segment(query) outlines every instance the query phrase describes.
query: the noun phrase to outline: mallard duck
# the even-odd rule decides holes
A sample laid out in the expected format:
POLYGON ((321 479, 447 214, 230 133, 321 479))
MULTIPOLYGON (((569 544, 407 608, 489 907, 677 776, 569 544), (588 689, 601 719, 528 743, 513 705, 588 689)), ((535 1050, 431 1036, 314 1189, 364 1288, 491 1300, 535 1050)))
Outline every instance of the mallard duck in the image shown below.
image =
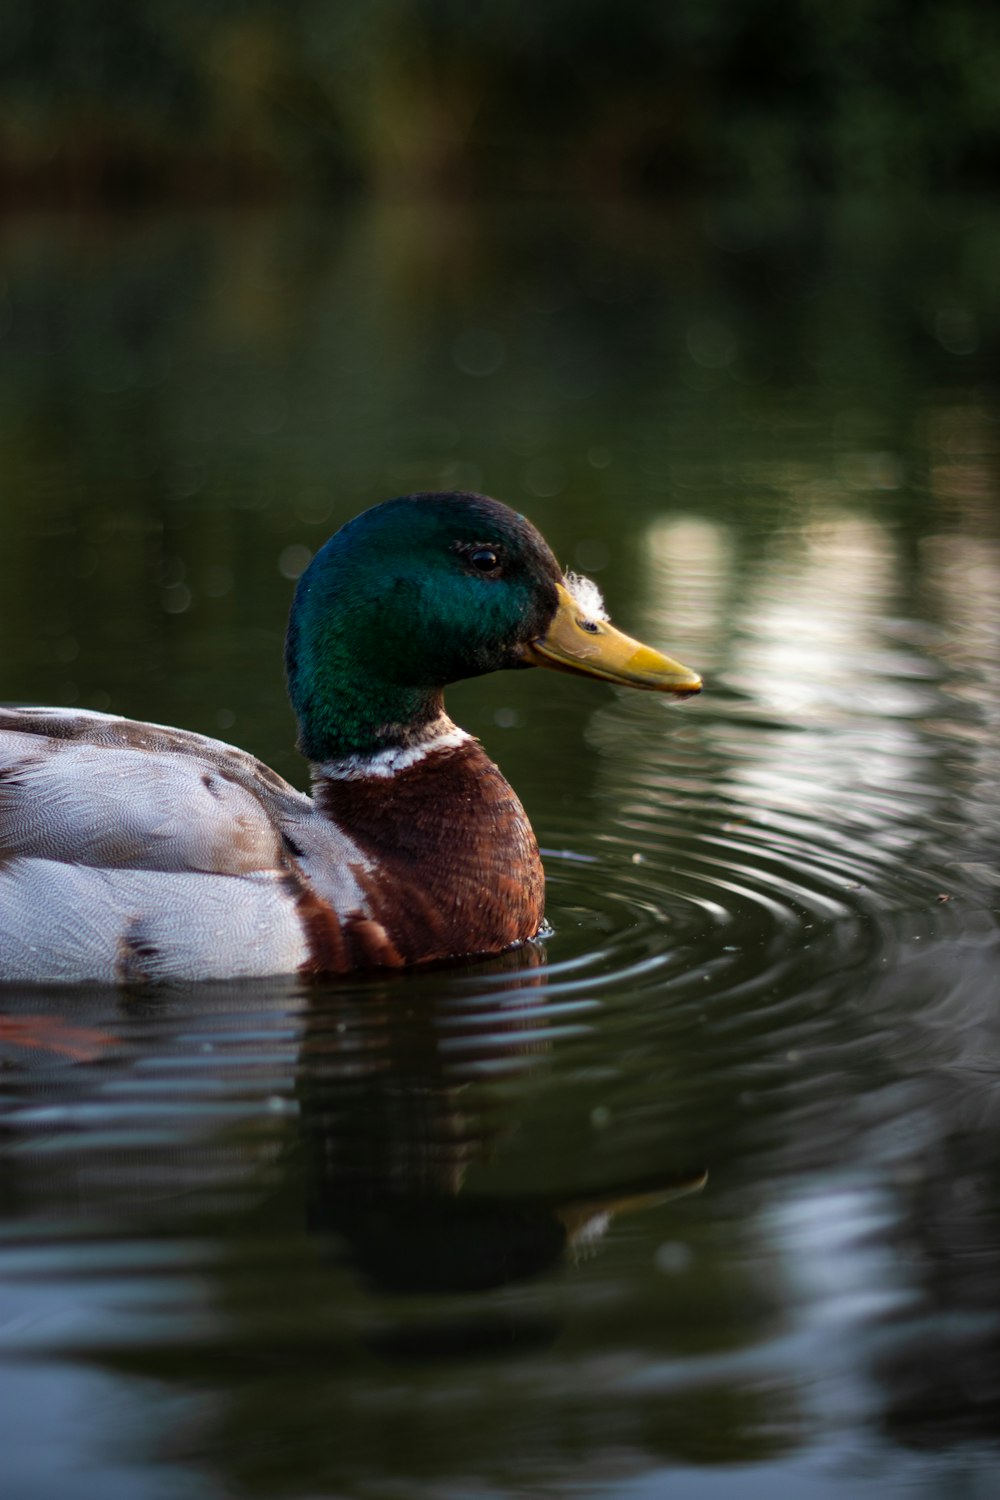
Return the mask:
POLYGON ((431 493, 390 499, 351 520, 322 547, 300 579, 291 609, 286 656, 289 691, 312 780, 312 797, 304 795, 250 754, 201 734, 74 708, 0 708, 0 980, 122 983, 291 973, 333 975, 499 952, 535 936, 543 919, 543 873, 536 842, 520 802, 479 743, 446 716, 442 688, 455 681, 505 668, 547 667, 683 697, 701 690, 697 674, 610 626, 595 584, 562 570, 533 524, 495 499, 470 493, 431 493))

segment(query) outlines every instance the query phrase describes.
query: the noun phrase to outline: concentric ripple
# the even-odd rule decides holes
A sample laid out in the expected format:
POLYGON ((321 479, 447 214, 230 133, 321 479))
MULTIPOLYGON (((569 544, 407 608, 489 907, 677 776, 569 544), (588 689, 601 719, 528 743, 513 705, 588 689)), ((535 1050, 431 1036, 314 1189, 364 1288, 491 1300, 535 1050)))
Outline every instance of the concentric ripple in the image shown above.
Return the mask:
POLYGON ((664 999, 693 984, 707 984, 713 996, 751 985, 760 993, 793 983, 796 974, 823 966, 891 960, 911 916, 919 913, 928 939, 952 928, 954 872, 919 863, 896 846, 884 803, 864 840, 855 831, 870 810, 867 795, 841 799, 837 826, 809 817, 787 794, 766 804, 759 789, 751 806, 726 779, 687 785, 681 801, 676 791, 682 768, 662 763, 638 767, 611 826, 581 852, 587 836, 568 827, 545 852, 549 884, 549 916, 556 932, 549 944, 549 983, 587 988, 627 988, 633 996, 664 985, 664 999))

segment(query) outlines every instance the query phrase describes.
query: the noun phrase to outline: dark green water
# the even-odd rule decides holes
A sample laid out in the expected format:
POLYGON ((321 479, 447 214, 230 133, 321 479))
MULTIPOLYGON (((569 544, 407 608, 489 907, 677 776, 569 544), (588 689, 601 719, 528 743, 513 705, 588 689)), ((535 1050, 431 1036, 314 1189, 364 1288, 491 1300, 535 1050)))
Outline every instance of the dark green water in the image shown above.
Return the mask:
POLYGON ((102 707, 232 738, 300 781, 279 662, 290 580, 329 531, 364 505, 411 488, 478 486, 531 513, 564 560, 599 579, 617 622, 704 672, 705 696, 683 707, 535 672, 459 686, 449 707, 492 751, 526 803, 547 856, 551 936, 535 950, 493 965, 308 989, 292 981, 125 993, 0 990, 0 1476, 17 1499, 253 1496, 384 1500, 534 1497, 993 1496, 1000 1471, 1000 946, 997 928, 1000 729, 1000 211, 979 202, 892 204, 351 207, 335 213, 129 221, 8 220, 0 233, 0 699, 102 707))

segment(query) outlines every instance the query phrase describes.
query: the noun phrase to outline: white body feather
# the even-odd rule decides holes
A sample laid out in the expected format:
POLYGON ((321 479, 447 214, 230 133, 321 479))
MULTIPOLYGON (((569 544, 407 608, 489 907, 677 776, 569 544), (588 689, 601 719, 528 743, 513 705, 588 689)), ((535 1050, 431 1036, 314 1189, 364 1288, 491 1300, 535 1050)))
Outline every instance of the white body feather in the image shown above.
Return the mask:
POLYGON ((90 712, 0 708, 0 980, 60 981, 238 977, 296 971, 308 958, 308 944, 290 867, 340 915, 365 917, 366 906, 357 878, 367 862, 349 838, 316 811, 312 802, 244 751, 200 735, 90 712))

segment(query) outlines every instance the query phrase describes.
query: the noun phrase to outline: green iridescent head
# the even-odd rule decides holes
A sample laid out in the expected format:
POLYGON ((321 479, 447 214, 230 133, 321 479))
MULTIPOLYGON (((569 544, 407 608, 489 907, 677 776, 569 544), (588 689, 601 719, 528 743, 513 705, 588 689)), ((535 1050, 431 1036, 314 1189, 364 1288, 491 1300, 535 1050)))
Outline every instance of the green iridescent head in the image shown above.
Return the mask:
POLYGON ((545 666, 684 697, 700 690, 700 679, 686 668, 618 632, 608 622, 595 587, 563 574, 548 545, 530 522, 506 506, 484 495, 459 492, 411 495, 384 502, 346 524, 320 550, 300 580, 291 611, 286 654, 290 694, 299 724, 300 748, 310 760, 322 762, 417 743, 443 711, 442 692, 447 683, 508 667, 545 666))
POLYGON ((556 609, 562 572, 543 538, 527 520, 491 498, 464 492, 404 496, 376 506, 347 523, 321 549, 299 581, 291 614, 286 653, 290 693, 299 724, 301 751, 313 761, 372 752, 411 741, 442 712, 442 690, 449 682, 523 664, 518 649, 543 634, 556 609))

